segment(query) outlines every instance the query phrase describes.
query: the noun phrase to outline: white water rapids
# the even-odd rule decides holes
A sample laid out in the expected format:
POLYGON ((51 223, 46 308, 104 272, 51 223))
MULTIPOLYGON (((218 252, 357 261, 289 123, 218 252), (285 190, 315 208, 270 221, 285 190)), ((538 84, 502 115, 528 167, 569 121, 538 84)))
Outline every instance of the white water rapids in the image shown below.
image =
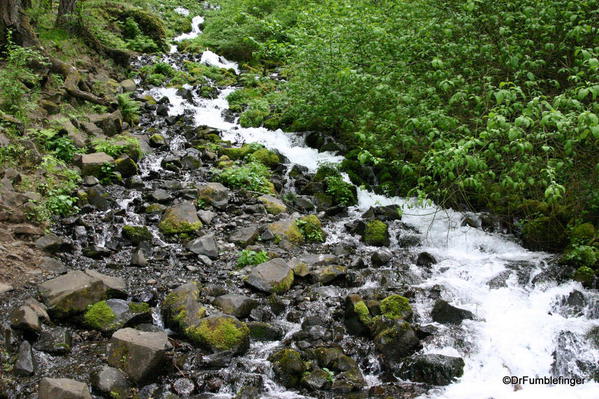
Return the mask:
MULTIPOLYGON (((453 384, 431 392, 428 397, 449 399, 520 398, 532 399, 599 398, 599 384, 589 380, 578 386, 525 384, 517 387, 502 382, 503 376, 540 377, 582 375, 580 364, 598 364, 599 350, 585 337, 592 328, 599 326, 596 308, 599 303, 597 291, 585 290, 579 283, 571 282, 559 285, 552 283, 531 283, 532 278, 541 272, 549 258, 549 254, 529 251, 520 246, 513 237, 460 225, 465 215, 451 210, 414 206, 409 199, 387 197, 359 189, 359 204, 351 209, 349 218, 328 227, 329 242, 355 239, 345 232, 343 225, 372 206, 396 204, 404 209, 403 221, 420 230, 423 244, 420 250, 429 252, 439 261, 417 287, 427 289, 437 286, 442 287, 442 297, 454 305, 475 313, 476 320, 465 320, 460 327, 437 325, 443 337, 426 345, 422 353, 437 353, 463 357, 466 364, 463 377, 453 384), (526 262, 527 281, 518 281, 517 273, 512 273, 504 287, 491 288, 487 283, 515 262, 526 262), (574 291, 582 293, 588 303, 585 315, 570 315, 561 309, 560 303, 574 291), (554 366, 555 353, 565 349, 558 344, 565 331, 570 360, 554 366), (594 318, 588 316, 594 312, 594 318)), ((148 92, 156 98, 169 97, 171 105, 170 115, 193 113, 196 125, 205 125, 222 130, 222 139, 237 143, 256 142, 278 151, 292 163, 304 166, 313 172, 323 162, 338 163, 344 158, 338 155, 307 148, 300 136, 259 128, 243 128, 236 122, 226 122, 222 113, 229 107, 226 98, 235 88, 224 89, 216 99, 204 99, 194 94, 194 104, 182 99, 174 88, 155 88, 148 92)), ((240 71, 236 64, 208 51, 201 56, 204 64, 240 71)), ((415 309, 421 322, 430 323, 431 300, 416 297, 415 309)), ((194 17, 192 32, 176 37, 176 41, 195 38, 200 32, 203 17, 194 17)), ((277 397, 296 397, 288 392, 277 397)), ((420 273, 414 264, 414 273, 420 273)))

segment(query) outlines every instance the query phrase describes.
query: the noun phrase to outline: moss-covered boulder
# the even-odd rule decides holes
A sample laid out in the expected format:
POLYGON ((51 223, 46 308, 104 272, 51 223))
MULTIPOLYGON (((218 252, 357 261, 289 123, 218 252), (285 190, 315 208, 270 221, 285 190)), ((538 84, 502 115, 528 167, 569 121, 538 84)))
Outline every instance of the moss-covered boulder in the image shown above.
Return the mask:
POLYGON ((183 333, 189 328, 198 325, 206 313, 206 308, 201 305, 199 301, 200 290, 201 286, 196 282, 190 282, 179 287, 169 292, 162 303, 162 312, 166 326, 183 333))
POLYGON ((166 209, 159 225, 159 230, 164 234, 168 235, 186 233, 194 233, 200 230, 203 226, 197 215, 197 211, 195 205, 191 202, 185 202, 166 209))
POLYGON ((86 154, 82 155, 78 163, 81 169, 82 176, 100 176, 103 168, 106 163, 112 165, 115 161, 113 157, 103 152, 95 152, 97 153, 86 154))
POLYGON ((399 319, 408 320, 412 317, 413 311, 408 299, 402 296, 398 295, 390 295, 381 301, 380 306, 381 311, 384 316, 390 319, 399 319))
POLYGON ((411 355, 421 348, 420 342, 414 330, 409 323, 402 320, 396 320, 389 322, 380 318, 373 322, 371 328, 375 334, 374 342, 377 350, 383 357, 387 364, 394 364, 399 362, 405 357, 411 355))
POLYGON ((355 360, 345 354, 341 348, 335 347, 317 347, 306 351, 306 355, 315 362, 321 369, 330 371, 333 390, 345 393, 362 389, 365 384, 363 375, 355 360))
POLYGON ((235 160, 239 160, 243 159, 247 156, 254 153, 260 147, 253 144, 245 144, 240 147, 220 148, 220 153, 227 156, 230 159, 235 160))
POLYGON ((122 327, 136 323, 147 322, 151 322, 151 309, 147 303, 140 303, 130 302, 120 299, 110 299, 105 301, 101 301, 89 307, 84 316, 84 322, 87 326, 105 333, 113 332, 122 327))
POLYGON ((211 182, 203 185, 198 189, 198 199, 207 203, 217 208, 224 208, 228 203, 230 195, 230 190, 224 186, 220 183, 215 182, 211 182))
POLYGON ((528 248, 534 250, 541 250, 553 252, 557 252, 563 250, 567 243, 566 230, 564 225, 556 218, 547 216, 543 216, 530 220, 526 221, 522 228, 521 235, 524 245, 528 248))
POLYGON ((300 244, 304 242, 304 237, 296 222, 298 220, 295 218, 288 218, 269 224, 266 229, 274 236, 276 240, 281 241, 285 240, 293 244, 300 244))
POLYGON ((158 148, 162 147, 166 145, 166 139, 160 134, 153 134, 149 139, 149 144, 151 147, 158 148))
POLYGON ((202 346, 214 352, 230 351, 236 354, 242 354, 246 352, 249 347, 249 329, 246 324, 240 321, 236 317, 225 315, 219 315, 203 318, 197 326, 190 327, 185 330, 185 334, 192 342, 202 346))
POLYGON ((370 331, 369 326, 372 320, 372 316, 366 303, 358 294, 349 294, 345 300, 345 308, 344 323, 348 332, 348 333, 359 336, 370 336, 370 331))
POLYGON ((417 382, 441 386, 450 384, 463 375, 463 369, 465 364, 462 358, 448 356, 437 354, 424 354, 412 357, 403 363, 399 372, 402 378, 417 382))
POLYGON ((275 167, 279 165, 281 161, 280 157, 274 152, 265 148, 263 148, 254 152, 251 156, 253 159, 271 168, 275 167))
POLYGON ((250 274, 247 276, 246 283, 262 291, 279 294, 288 291, 294 282, 294 272, 282 258, 276 258, 261 264, 253 268, 250 274))
POLYGON ((122 236, 130 241, 136 245, 142 242, 151 242, 153 238, 152 234, 148 228, 144 226, 125 225, 122 229, 122 236))
POLYGON ((368 245, 377 246, 389 246, 390 242, 388 227, 386 223, 379 220, 373 220, 366 223, 364 231, 362 237, 363 242, 368 245))
POLYGON ((308 369, 299 352, 292 349, 283 349, 270 356, 269 360, 273 365, 273 369, 276 377, 286 388, 293 388, 298 386, 304 374, 308 369))
POLYGON ((310 242, 326 242, 326 234, 322 228, 321 220, 315 215, 307 215, 299 218, 296 223, 305 241, 310 242))
POLYGON ((571 243, 582 244, 588 244, 594 240, 596 236, 596 230, 593 224, 589 223, 584 223, 576 226, 572 228, 569 234, 569 238, 571 243))
POLYGON ((280 199, 275 197, 271 195, 263 195, 258 198, 259 202, 260 200, 263 204, 268 213, 276 215, 287 212, 287 206, 280 199))

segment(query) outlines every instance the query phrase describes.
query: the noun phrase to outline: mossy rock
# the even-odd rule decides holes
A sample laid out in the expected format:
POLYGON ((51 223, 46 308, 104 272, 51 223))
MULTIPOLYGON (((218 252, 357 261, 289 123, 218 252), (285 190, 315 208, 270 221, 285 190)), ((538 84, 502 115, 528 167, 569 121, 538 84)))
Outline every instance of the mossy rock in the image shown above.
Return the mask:
POLYGON ((408 299, 402 296, 398 295, 390 295, 381 301, 380 306, 382 314, 386 317, 392 319, 398 319, 409 320, 413 313, 412 308, 410 304, 408 299))
POLYGON ((230 351, 236 354, 242 354, 246 352, 249 347, 249 337, 250 331, 246 324, 231 316, 221 315, 223 316, 212 316, 202 319, 197 326, 190 327, 185 330, 186 336, 196 344, 205 347, 213 352, 230 351))
POLYGON ((367 223, 366 224, 364 233, 362 238, 365 244, 375 246, 389 246, 390 242, 389 234, 388 229, 388 225, 380 220, 374 220, 367 223))
POLYGON ((159 225, 159 230, 164 234, 169 235, 187 233, 195 233, 200 230, 203 226, 197 215, 195 206, 191 202, 186 202, 166 209, 159 225))
POLYGON ((301 232, 304 238, 308 242, 326 242, 326 234, 322 228, 321 220, 315 215, 307 215, 300 218, 296 221, 297 225, 301 232))
POLYGON ((300 244, 304 242, 304 237, 296 222, 297 219, 289 218, 269 224, 267 228, 274 235, 276 239, 280 241, 285 240, 294 244, 300 244))
POLYGON ((178 287, 170 292, 165 298, 162 303, 162 312, 166 325, 180 332, 184 333, 189 328, 198 325, 206 313, 206 309, 199 302, 200 284, 196 282, 191 282, 178 287))
POLYGON ((522 229, 521 234, 524 245, 531 250, 535 250, 555 252, 563 250, 567 243, 566 230, 564 226, 560 221, 553 217, 543 216, 530 220, 526 221, 522 229))
POLYGON ((148 228, 143 226, 124 225, 122 229, 122 236, 130 241, 136 245, 142 242, 151 242, 153 238, 152 234, 148 228))
POLYGON ((263 195, 258 198, 263 204, 267 212, 271 214, 276 215, 287 212, 287 206, 279 199, 273 196, 269 195, 263 195))
POLYGON ((166 145, 166 139, 160 134, 153 134, 149 139, 149 146, 157 148, 162 147, 166 145))
POLYGON ((280 157, 274 152, 265 148, 263 148, 254 152, 251 156, 253 159, 271 168, 275 167, 279 165, 281 161, 280 157))
POLYGON ((166 208, 166 206, 158 203, 152 203, 154 204, 150 204, 145 208, 144 212, 149 214, 154 213, 162 213, 166 208))
POLYGON ((117 327, 118 324, 116 315, 112 309, 108 305, 105 301, 101 301, 90 306, 88 310, 84 313, 84 321, 86 325, 94 329, 103 331, 107 331, 117 327))
POLYGON ((239 160, 243 159, 247 156, 254 153, 256 150, 256 146, 249 144, 245 144, 240 147, 224 148, 220 149, 221 154, 226 155, 230 159, 235 160, 239 160))
POLYGON ((270 356, 269 360, 273 365, 273 369, 278 380, 279 379, 284 386, 288 388, 293 388, 298 386, 304 374, 307 370, 306 363, 303 361, 300 353, 292 349, 283 349, 270 356))

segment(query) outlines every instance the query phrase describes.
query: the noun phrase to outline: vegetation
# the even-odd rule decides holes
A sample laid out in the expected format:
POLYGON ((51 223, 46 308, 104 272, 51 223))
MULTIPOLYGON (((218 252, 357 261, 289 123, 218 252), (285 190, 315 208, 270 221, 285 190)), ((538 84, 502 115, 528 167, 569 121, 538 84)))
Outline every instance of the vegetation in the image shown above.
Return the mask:
POLYGON ((316 215, 308 215, 297 219, 296 224, 304 238, 308 242, 319 242, 321 243, 326 241, 326 233, 323 231, 321 223, 319 219, 316 215))
POLYGON ((225 169, 219 172, 215 175, 216 179, 229 187, 248 190, 263 193, 274 193, 274 188, 269 179, 271 174, 269 169, 264 165, 258 162, 247 162, 249 163, 239 166, 234 166, 225 169))
POLYGON ((380 304, 381 311, 384 316, 391 319, 403 319, 405 320, 410 318, 412 314, 412 308, 410 304, 408 299, 402 296, 398 295, 391 295, 382 300, 380 304))
POLYGON ((266 251, 255 251, 246 249, 241 251, 237 259, 237 267, 241 268, 245 267, 249 265, 257 265, 268 261, 270 258, 266 251))

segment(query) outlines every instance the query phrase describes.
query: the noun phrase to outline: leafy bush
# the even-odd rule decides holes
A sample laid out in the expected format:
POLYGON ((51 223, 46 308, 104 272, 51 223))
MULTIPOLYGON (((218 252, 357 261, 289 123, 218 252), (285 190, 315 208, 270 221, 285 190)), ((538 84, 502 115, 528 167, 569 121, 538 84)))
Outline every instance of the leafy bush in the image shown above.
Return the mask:
POLYGON ((357 197, 355 191, 355 187, 351 184, 344 181, 342 177, 338 176, 329 176, 325 178, 326 188, 326 193, 330 195, 333 199, 335 203, 340 205, 349 206, 353 205, 357 203, 357 197))
POLYGON ((140 112, 139 102, 131 99, 129 94, 121 94, 117 96, 117 100, 124 120, 130 124, 135 124, 139 122, 140 112))
POLYGON ((269 260, 269 254, 265 251, 258 251, 258 252, 251 250, 242 250, 239 254, 237 261, 237 267, 241 268, 245 267, 249 265, 255 265, 263 263, 269 260))
POLYGON ((94 152, 103 152, 115 158, 123 154, 127 154, 134 159, 138 159, 141 157, 142 153, 141 147, 139 141, 133 137, 125 135, 119 135, 106 139, 101 138, 93 139, 91 143, 94 152))
POLYGON ((234 188, 243 188, 252 191, 264 193, 272 193, 274 189, 271 182, 269 180, 271 173, 269 169, 264 165, 258 162, 250 162, 241 166, 233 166, 222 171, 216 174, 216 179, 228 186, 234 188))

